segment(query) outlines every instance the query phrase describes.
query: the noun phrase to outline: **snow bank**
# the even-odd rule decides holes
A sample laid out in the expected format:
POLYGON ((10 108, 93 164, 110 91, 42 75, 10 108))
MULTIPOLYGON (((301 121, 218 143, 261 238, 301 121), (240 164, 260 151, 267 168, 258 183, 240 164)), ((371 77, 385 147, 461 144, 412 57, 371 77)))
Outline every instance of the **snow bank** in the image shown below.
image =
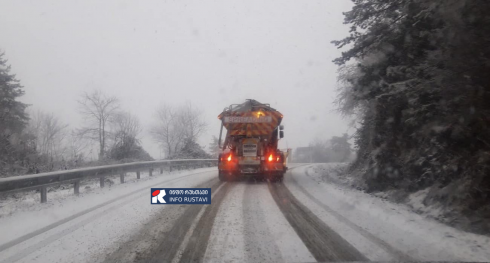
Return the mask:
POLYGON ((56 190, 48 193, 48 202, 43 204, 39 203, 39 193, 32 192, 18 199, 11 197, 2 201, 1 205, 2 217, 0 217, 0 246, 14 239, 47 226, 55 222, 62 220, 91 208, 95 207, 111 200, 122 197, 140 189, 148 189, 151 187, 157 187, 159 183, 169 180, 175 179, 192 173, 212 171, 216 171, 216 167, 204 168, 195 170, 177 171, 162 174, 156 173, 150 178, 147 173, 141 173, 141 179, 137 180, 135 175, 128 173, 124 184, 120 184, 118 175, 116 180, 111 180, 115 183, 110 187, 106 184, 106 188, 100 188, 97 181, 87 181, 82 184, 80 188, 80 195, 76 197, 73 193, 73 188, 62 190, 56 190))
MULTIPOLYGON (((490 237, 478 235, 458 230, 440 223, 432 219, 417 214, 405 205, 395 204, 348 187, 323 180, 323 174, 315 171, 311 165, 307 167, 299 167, 292 171, 292 176, 286 179, 287 186, 299 200, 303 202, 318 216, 325 220, 329 219, 324 215, 330 213, 314 202, 311 197, 306 195, 301 189, 306 190, 316 200, 342 217, 345 222, 341 225, 332 224, 328 221, 324 221, 341 234, 347 241, 356 246, 355 234, 348 229, 353 227, 363 229, 398 250, 418 260, 426 261, 430 260, 437 261, 443 260, 452 261, 490 261, 490 237), (345 224, 348 220, 351 224, 345 224)), ((414 205, 420 200, 420 196, 412 196, 414 205)), ((359 251, 366 250, 362 246, 359 251)), ((371 255, 376 257, 381 255, 371 255)))

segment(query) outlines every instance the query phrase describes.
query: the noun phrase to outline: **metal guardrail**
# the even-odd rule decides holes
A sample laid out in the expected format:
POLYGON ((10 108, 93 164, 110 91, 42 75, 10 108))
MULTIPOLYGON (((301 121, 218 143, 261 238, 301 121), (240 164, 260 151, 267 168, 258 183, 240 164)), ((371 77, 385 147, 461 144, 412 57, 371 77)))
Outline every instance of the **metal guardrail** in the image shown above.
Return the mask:
POLYGON ((217 166, 217 159, 185 159, 183 160, 165 160, 157 161, 137 162, 113 165, 101 166, 59 171, 12 177, 0 178, 0 194, 6 194, 36 190, 40 191, 41 203, 47 202, 47 187, 65 184, 74 184, 74 195, 79 195, 80 181, 84 179, 100 178, 100 188, 104 187, 105 177, 111 175, 120 175, 120 182, 124 183, 125 174, 128 172, 136 172, 137 179, 140 179, 140 172, 143 170, 148 170, 151 177, 155 169, 160 169, 160 174, 163 173, 164 168, 168 168, 170 172, 174 169, 193 168, 217 166))

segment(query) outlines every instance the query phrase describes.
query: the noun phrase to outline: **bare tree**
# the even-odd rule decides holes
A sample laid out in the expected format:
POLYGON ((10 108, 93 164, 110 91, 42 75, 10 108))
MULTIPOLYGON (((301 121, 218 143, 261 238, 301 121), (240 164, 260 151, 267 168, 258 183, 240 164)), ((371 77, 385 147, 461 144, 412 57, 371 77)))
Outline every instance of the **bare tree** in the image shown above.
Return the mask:
POLYGON ((72 162, 74 167, 78 167, 83 161, 84 157, 84 151, 88 148, 88 144, 85 139, 81 136, 76 131, 72 131, 68 137, 67 142, 67 151, 66 156, 67 154, 67 159, 72 162))
POLYGON ((113 118, 119 108, 119 101, 117 97, 113 96, 108 96, 97 90, 90 93, 86 93, 82 94, 81 98, 78 102, 80 106, 80 112, 84 117, 88 124, 89 125, 79 130, 79 134, 93 140, 98 141, 99 147, 99 159, 103 159, 107 143, 107 127, 111 118, 113 118))
POLYGON ((40 111, 38 111, 32 114, 29 124, 29 129, 30 133, 36 137, 36 150, 42 155, 46 156, 50 162, 62 160, 64 151, 65 150, 63 142, 66 136, 66 129, 68 125, 61 122, 58 117, 51 113, 47 113, 40 111))
POLYGON ((154 141, 158 143, 165 152, 167 158, 171 158, 176 150, 179 148, 183 141, 184 135, 181 129, 181 122, 177 120, 179 117, 177 111, 173 108, 167 105, 163 105, 159 108, 158 108, 155 115, 156 123, 150 130, 150 133, 154 141))
POLYGON ((196 142, 200 135, 205 131, 207 124, 202 119, 202 111, 194 107, 190 102, 180 107, 174 107, 167 105, 163 105, 157 110, 155 115, 156 119, 156 124, 151 128, 150 133, 154 141, 158 143, 165 152, 167 158, 172 158, 177 155, 184 145, 186 143, 190 141, 196 142))
POLYGON ((137 136, 141 133, 142 129, 141 130, 139 119, 135 116, 128 112, 117 112, 114 116, 111 121, 112 134, 113 140, 115 143, 119 141, 124 141, 124 139, 129 137, 133 138, 137 138, 137 136))
POLYGON ((179 116, 178 120, 180 120, 181 124, 184 129, 182 131, 184 134, 186 140, 196 141, 201 134, 205 131, 207 127, 207 123, 203 121, 202 111, 192 106, 193 105, 189 102, 179 108, 178 115, 179 116))

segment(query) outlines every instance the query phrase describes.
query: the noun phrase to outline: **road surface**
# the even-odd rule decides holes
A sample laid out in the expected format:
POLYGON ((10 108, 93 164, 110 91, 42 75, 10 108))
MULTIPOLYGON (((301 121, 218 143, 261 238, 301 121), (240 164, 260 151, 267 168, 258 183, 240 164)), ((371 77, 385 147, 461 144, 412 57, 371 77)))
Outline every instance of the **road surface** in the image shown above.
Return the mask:
POLYGON ((283 183, 260 182, 245 180, 230 182, 218 182, 216 168, 208 168, 162 175, 142 182, 132 182, 109 189, 103 189, 81 196, 55 201, 32 211, 24 211, 0 219, 0 232, 5 234, 0 240, 0 262, 303 262, 346 261, 428 261, 432 260, 461 261, 489 261, 488 237, 463 233, 416 215, 403 208, 356 191, 318 182, 312 174, 311 165, 292 165, 283 183), (150 205, 150 187, 212 187, 212 205, 150 205))

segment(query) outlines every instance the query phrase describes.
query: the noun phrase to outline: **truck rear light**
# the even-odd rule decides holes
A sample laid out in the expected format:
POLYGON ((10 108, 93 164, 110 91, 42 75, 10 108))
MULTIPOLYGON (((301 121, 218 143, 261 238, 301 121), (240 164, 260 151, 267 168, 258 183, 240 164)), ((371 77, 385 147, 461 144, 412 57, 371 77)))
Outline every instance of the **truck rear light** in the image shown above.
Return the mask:
POLYGON ((277 163, 281 162, 282 159, 281 156, 275 156, 272 154, 271 154, 267 157, 267 161, 270 162, 277 162, 277 163))
POLYGON ((232 155, 230 154, 227 159, 229 163, 232 159, 232 155))

